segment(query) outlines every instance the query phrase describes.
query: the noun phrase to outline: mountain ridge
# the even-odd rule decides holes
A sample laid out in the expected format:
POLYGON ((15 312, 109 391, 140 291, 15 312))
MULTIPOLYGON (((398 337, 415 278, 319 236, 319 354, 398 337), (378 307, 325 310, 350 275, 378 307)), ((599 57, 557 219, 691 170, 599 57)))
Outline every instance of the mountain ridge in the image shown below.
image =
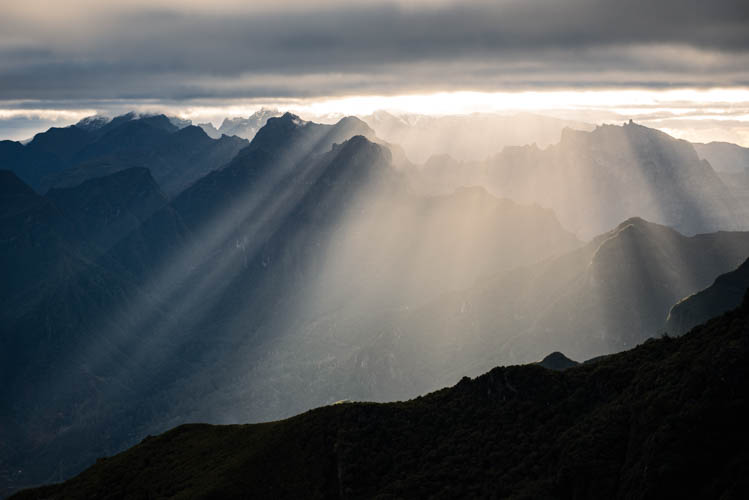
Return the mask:
POLYGON ((487 496, 523 498, 587 496, 613 498, 680 496, 739 498, 749 490, 746 455, 747 434, 741 430, 749 413, 747 386, 749 347, 749 301, 746 296, 741 307, 677 339, 653 339, 631 350, 560 372, 534 365, 498 367, 474 379, 464 378, 456 385, 404 403, 349 403, 319 408, 286 420, 262 424, 230 426, 186 425, 146 440, 118 456, 102 459, 84 473, 64 483, 18 493, 12 499, 118 497, 133 493, 132 486, 137 483, 139 495, 202 498, 231 497, 242 493, 260 497, 291 498, 302 496, 313 498, 406 497, 440 494, 452 497, 487 496))

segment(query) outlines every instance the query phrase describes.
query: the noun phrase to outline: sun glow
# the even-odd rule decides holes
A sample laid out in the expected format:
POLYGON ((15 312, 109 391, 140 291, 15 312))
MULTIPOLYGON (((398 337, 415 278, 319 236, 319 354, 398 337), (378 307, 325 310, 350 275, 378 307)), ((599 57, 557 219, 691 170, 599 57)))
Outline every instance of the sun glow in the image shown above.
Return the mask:
MULTIPOLYGON (((51 119, 57 126, 74 123, 83 117, 97 113, 113 115, 131 111, 164 113, 191 120, 195 123, 212 122, 217 127, 225 117, 246 117, 264 107, 293 112, 306 119, 330 123, 346 115, 365 116, 381 109, 396 114, 416 114, 432 116, 461 115, 476 113, 512 114, 521 112, 543 114, 593 124, 616 122, 632 119, 645 125, 661 129, 677 137, 702 142, 720 139, 749 147, 749 88, 622 89, 554 90, 479 92, 475 91, 429 92, 394 95, 358 95, 301 99, 240 99, 229 101, 205 99, 177 104, 156 102, 102 101, 99 106, 92 102, 86 109, 50 108, 39 109, 32 101, 27 108, 19 102, 0 103, 0 120, 21 119, 47 121, 39 124, 39 131, 46 130, 51 119)), ((22 137, 4 137, 18 139, 22 137)))

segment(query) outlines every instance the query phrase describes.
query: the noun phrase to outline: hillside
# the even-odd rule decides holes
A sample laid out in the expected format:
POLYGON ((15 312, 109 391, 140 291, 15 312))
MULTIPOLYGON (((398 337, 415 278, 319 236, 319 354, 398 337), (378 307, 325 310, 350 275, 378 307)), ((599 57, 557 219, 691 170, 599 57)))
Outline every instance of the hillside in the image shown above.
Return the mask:
POLYGON ((229 426, 187 425, 145 440, 132 449, 111 458, 103 458, 79 476, 64 483, 18 493, 13 499, 100 498, 412 498, 416 497, 573 498, 745 498, 749 491, 749 436, 745 428, 749 412, 749 296, 739 309, 713 320, 682 337, 651 340, 627 352, 559 372, 536 365, 500 367, 472 380, 465 377, 455 386, 407 402, 383 404, 347 403, 320 408, 287 420, 263 424, 229 426))

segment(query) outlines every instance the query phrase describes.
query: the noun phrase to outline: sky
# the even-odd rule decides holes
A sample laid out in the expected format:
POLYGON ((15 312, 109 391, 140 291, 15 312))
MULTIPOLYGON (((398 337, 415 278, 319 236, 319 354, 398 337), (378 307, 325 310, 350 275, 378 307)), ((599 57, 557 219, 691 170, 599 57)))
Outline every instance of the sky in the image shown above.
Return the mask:
POLYGON ((96 1, 0 0, 0 137, 23 139, 51 125, 66 125, 93 113, 114 114, 130 110, 163 111, 201 121, 248 114, 262 106, 294 110, 304 114, 359 114, 379 109, 429 114, 529 110, 598 122, 630 118, 692 140, 728 140, 749 146, 749 3, 744 0, 502 0, 486 1, 421 0, 191 1, 161 0, 96 1))

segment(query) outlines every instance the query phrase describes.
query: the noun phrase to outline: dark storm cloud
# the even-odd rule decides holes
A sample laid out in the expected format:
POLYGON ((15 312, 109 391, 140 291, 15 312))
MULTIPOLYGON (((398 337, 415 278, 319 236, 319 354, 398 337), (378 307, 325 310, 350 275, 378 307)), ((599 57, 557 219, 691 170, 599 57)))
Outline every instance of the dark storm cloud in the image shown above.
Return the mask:
POLYGON ((49 9, 13 10, 0 19, 0 100, 57 99, 195 99, 213 97, 304 97, 350 93, 388 93, 412 90, 488 89, 521 87, 638 85, 643 86, 721 86, 746 85, 749 81, 749 6, 746 1, 623 0, 575 0, 571 1, 456 2, 330 3, 299 2, 285 7, 244 8, 218 3, 215 8, 176 8, 174 2, 137 6, 127 3, 105 9, 86 9, 88 2, 50 3, 49 9))

